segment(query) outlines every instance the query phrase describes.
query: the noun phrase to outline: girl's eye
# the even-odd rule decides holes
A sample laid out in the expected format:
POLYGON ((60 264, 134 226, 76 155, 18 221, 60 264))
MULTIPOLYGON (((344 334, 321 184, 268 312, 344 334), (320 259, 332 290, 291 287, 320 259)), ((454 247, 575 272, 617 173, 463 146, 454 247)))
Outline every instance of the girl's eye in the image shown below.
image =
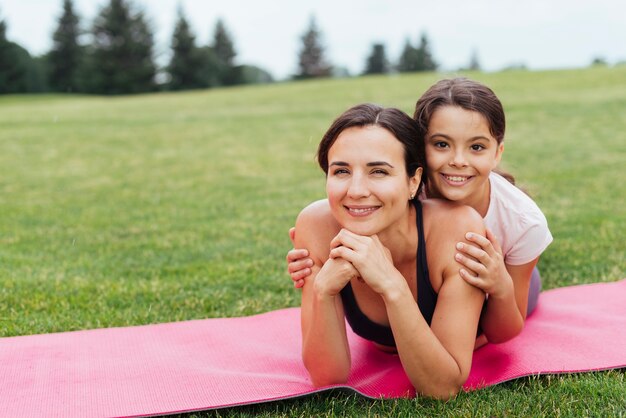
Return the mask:
POLYGON ((448 144, 446 142, 438 141, 439 142, 435 142, 434 145, 437 148, 444 148, 448 147, 448 144))
POLYGON ((481 151, 485 149, 485 147, 483 145, 479 144, 473 144, 471 147, 472 150, 475 151, 481 151))

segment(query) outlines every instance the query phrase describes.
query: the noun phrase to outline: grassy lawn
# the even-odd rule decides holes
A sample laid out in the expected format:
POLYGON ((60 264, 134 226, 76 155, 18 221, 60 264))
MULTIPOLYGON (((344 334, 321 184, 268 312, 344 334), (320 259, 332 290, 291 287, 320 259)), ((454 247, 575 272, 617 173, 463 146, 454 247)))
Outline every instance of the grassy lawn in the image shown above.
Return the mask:
MULTIPOLYGON (((324 196, 324 177, 313 159, 317 143, 332 119, 348 106, 365 101, 402 108, 410 113, 418 96, 443 74, 427 74, 305 82, 182 93, 110 98, 67 96, 0 96, 0 337, 174 321, 199 318, 240 316, 299 305, 299 292, 293 289, 283 261, 290 244, 287 233, 299 210, 309 202, 324 196)), ((609 282, 626 277, 626 183, 622 177, 626 159, 626 67, 560 71, 483 73, 467 74, 490 85, 504 102, 508 120, 504 165, 532 195, 547 216, 555 240, 539 262, 545 289, 582 283, 609 282)), ((206 413, 198 416, 340 416, 344 415, 375 416, 441 415, 448 416, 626 416, 625 370, 608 372, 523 379, 463 395, 445 403, 422 399, 373 401, 340 392, 290 401, 206 413)))

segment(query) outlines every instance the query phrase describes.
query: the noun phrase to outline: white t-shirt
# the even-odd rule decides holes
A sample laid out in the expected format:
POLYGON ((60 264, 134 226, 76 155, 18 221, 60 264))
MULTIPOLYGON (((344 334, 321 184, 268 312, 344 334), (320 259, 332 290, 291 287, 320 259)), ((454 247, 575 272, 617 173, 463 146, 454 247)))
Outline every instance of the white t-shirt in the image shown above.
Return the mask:
POLYGON ((497 173, 491 172, 489 179, 491 187, 489 208, 484 219, 485 224, 495 235, 502 249, 505 263, 512 265, 520 265, 528 263, 538 257, 547 247, 554 240, 548 228, 546 218, 533 200, 523 192, 497 173))

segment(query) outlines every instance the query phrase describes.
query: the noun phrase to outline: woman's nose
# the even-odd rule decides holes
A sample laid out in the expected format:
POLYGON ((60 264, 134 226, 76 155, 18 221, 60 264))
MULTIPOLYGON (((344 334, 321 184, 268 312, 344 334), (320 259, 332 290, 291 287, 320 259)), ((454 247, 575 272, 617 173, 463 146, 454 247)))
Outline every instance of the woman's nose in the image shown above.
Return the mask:
POLYGON ((360 175, 354 175, 351 180, 349 185, 348 192, 349 197, 354 198, 358 198, 365 197, 369 195, 369 191, 366 180, 360 175))

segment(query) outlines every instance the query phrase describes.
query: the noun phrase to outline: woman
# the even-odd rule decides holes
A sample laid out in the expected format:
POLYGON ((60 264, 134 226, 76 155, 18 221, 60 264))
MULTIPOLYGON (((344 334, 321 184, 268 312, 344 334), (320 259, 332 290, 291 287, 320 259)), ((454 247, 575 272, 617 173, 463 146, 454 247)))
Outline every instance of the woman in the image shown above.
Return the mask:
POLYGON ((327 199, 314 203, 303 210, 296 221, 296 248, 307 248, 313 263, 311 274, 304 279, 302 298, 302 316, 303 360, 315 386, 344 383, 350 372, 350 352, 345 327, 344 314, 355 333, 372 341, 380 349, 397 352, 407 375, 417 392, 427 396, 446 399, 458 392, 469 375, 473 350, 484 293, 461 278, 458 263, 454 260, 456 242, 465 241, 465 232, 469 230, 484 234, 485 230, 480 215, 470 208, 433 199, 423 202, 418 200, 424 166, 424 145, 417 123, 398 109, 386 109, 373 105, 359 105, 348 110, 336 119, 324 136, 318 148, 318 162, 326 174, 327 199))

